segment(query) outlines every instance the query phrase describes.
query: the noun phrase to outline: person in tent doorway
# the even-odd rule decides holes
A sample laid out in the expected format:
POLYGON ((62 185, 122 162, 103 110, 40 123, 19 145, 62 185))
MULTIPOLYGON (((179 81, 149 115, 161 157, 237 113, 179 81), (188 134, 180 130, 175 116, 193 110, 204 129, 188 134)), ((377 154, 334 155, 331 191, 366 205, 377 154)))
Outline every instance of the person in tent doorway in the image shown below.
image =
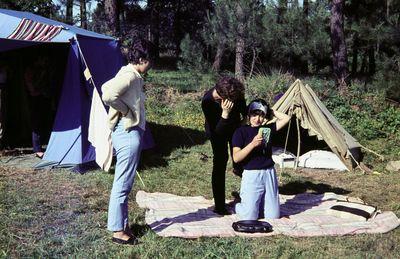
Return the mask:
POLYGON ((3 121, 4 113, 4 92, 7 86, 7 65, 3 56, 0 56, 0 149, 2 149, 4 144, 3 142, 4 132, 5 127, 4 126, 4 119, 3 121))
POLYGON ((251 102, 248 107, 248 117, 249 125, 238 128, 235 132, 232 140, 234 161, 242 164, 244 169, 241 183, 240 194, 241 202, 236 204, 235 210, 241 220, 256 220, 260 218, 272 219, 280 217, 278 182, 272 158, 272 152, 271 139, 275 137, 275 133, 284 127, 290 120, 290 116, 280 112, 270 109, 268 103, 261 99, 258 99, 251 102), (277 122, 266 124, 274 116, 277 122))
POLYGON ((42 158, 44 154, 44 151, 42 147, 44 135, 46 134, 47 118, 47 112, 50 101, 49 94, 50 80, 51 76, 49 74, 49 60, 47 56, 41 53, 37 56, 31 56, 32 62, 25 68, 24 77, 25 87, 27 92, 31 126, 32 134, 32 141, 33 151, 38 158, 42 158))
POLYGON ((129 226, 128 217, 128 196, 132 188, 134 181, 142 147, 142 137, 145 130, 145 114, 144 103, 145 97, 143 91, 143 79, 141 75, 147 72, 151 66, 151 46, 148 41, 137 39, 132 42, 127 55, 128 64, 122 67, 114 77, 102 85, 102 98, 105 104, 110 106, 108 114, 110 126, 112 133, 112 143, 116 153, 116 161, 114 181, 110 196, 108 212, 108 230, 113 231, 112 241, 117 244, 132 245, 137 244, 138 240, 133 234, 129 226))
MULTIPOLYGON (((230 152, 232 155, 232 148, 231 141, 233 133, 241 124, 242 119, 244 119, 246 114, 246 104, 244 94, 244 85, 237 79, 230 77, 222 77, 215 86, 206 92, 202 100, 202 108, 205 118, 205 129, 211 143, 213 154, 212 185, 212 189, 215 205, 214 212, 220 215, 228 215, 231 213, 226 209, 225 198, 225 175, 227 164, 229 158, 228 151, 228 143, 230 148, 230 152)), ((242 170, 240 165, 233 163, 233 169, 235 174, 240 175, 242 170)))

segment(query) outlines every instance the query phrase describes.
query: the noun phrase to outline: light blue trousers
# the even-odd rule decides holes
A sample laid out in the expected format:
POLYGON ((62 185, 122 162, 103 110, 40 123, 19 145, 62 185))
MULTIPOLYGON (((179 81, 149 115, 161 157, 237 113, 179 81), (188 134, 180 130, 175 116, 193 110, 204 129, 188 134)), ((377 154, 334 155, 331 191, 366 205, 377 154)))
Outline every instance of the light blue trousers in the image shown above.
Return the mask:
POLYGON ((108 230, 113 231, 121 231, 129 229, 128 216, 128 197, 133 185, 136 173, 136 169, 140 159, 141 147, 143 131, 140 127, 135 127, 126 132, 123 126, 123 120, 120 120, 112 133, 112 140, 113 146, 116 152, 116 162, 114 180, 109 202, 108 217, 108 230))
POLYGON ((241 202, 236 205, 235 209, 241 220, 257 220, 261 216, 260 212, 264 212, 264 219, 274 219, 280 217, 278 182, 275 170, 274 167, 261 170, 244 170, 242 177, 240 193, 241 202))

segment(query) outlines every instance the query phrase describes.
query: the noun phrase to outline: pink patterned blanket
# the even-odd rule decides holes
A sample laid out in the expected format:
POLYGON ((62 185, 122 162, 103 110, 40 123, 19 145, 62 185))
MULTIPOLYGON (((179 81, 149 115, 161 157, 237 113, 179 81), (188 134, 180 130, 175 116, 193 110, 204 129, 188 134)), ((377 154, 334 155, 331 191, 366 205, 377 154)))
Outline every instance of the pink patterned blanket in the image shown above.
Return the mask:
POLYGON ((203 236, 216 236, 220 237, 241 236, 260 237, 281 234, 291 236, 332 236, 351 235, 363 233, 384 233, 394 229, 400 225, 400 221, 394 213, 390 211, 376 213, 369 220, 345 214, 332 213, 331 207, 349 200, 358 201, 349 197, 332 193, 319 194, 319 195, 306 193, 294 195, 280 195, 281 211, 282 218, 268 221, 273 227, 273 232, 249 234, 236 232, 232 229, 232 223, 239 220, 238 215, 220 216, 212 212, 213 202, 201 196, 191 197, 186 197, 165 193, 147 193, 143 191, 139 191, 136 196, 136 200, 140 207, 147 209, 145 216, 146 223, 160 236, 169 237, 196 238, 203 236))

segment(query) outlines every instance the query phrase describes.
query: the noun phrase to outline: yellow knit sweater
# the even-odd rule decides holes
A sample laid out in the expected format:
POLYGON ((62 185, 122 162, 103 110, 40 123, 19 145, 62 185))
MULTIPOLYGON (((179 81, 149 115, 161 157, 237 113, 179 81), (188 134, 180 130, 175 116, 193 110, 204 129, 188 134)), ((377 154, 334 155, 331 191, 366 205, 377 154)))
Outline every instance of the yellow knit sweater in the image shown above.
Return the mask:
POLYGON ((143 80, 139 73, 137 72, 132 64, 127 65, 122 67, 116 75, 115 77, 106 82, 102 86, 102 99, 106 105, 110 106, 108 114, 109 121, 111 130, 113 130, 121 115, 122 116, 124 127, 127 130, 135 126, 138 126, 144 130, 145 128, 145 117, 144 102, 145 96, 143 92, 143 80))

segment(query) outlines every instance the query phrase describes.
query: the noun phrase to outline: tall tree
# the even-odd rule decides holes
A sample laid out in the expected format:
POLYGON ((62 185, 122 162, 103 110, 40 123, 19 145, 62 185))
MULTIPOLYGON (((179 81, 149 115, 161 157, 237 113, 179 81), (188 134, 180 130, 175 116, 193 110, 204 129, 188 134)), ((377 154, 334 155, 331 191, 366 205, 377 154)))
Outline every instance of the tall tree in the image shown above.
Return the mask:
POLYGON ((154 57, 156 62, 159 57, 160 53, 160 12, 162 8, 162 4, 161 1, 152 0, 148 0, 147 2, 147 6, 149 10, 150 14, 149 38, 149 39, 152 43, 154 45, 155 53, 154 52, 155 57, 154 57))
POLYGON ((72 25, 73 23, 73 0, 66 0, 66 13, 65 20, 66 18, 66 23, 72 25))
POLYGON ((260 30, 261 24, 260 19, 263 8, 261 1, 249 0, 219 0, 215 2, 215 10, 213 14, 208 16, 208 27, 203 36, 207 43, 211 45, 216 51, 213 67, 214 71, 218 71, 220 66, 222 57, 225 49, 229 50, 235 53, 235 75, 240 80, 244 80, 244 60, 246 53, 250 52, 253 53, 253 61, 250 67, 254 67, 254 61, 258 54, 257 46, 261 40, 260 35, 260 30), (247 51, 249 49, 252 51, 247 51))
POLYGON ((348 78, 347 55, 347 51, 344 32, 344 18, 343 11, 345 0, 332 0, 331 12, 330 25, 330 31, 331 43, 333 59, 333 70, 338 88, 341 93, 347 91, 348 78))
MULTIPOLYGON (((304 17, 305 41, 308 45, 310 39, 309 34, 309 0, 303 0, 303 13, 304 17)), ((306 73, 308 73, 308 60, 305 60, 304 63, 304 67, 303 71, 306 73)))
POLYGON ((229 29, 229 11, 226 5, 221 1, 217 1, 212 13, 210 12, 207 13, 207 27, 203 34, 203 37, 208 44, 216 48, 216 52, 213 60, 212 67, 212 71, 219 72, 223 55, 228 43, 229 39, 228 33, 229 29))
POLYGON ((245 30, 245 16, 244 12, 243 7, 240 2, 237 2, 236 7, 237 30, 236 38, 235 55, 236 58, 235 63, 235 77, 241 81, 244 81, 243 64, 243 60, 245 52, 245 34, 244 36, 245 30))
POLYGON ((283 17, 287 9, 288 1, 289 0, 278 0, 277 17, 277 21, 278 23, 282 23, 283 21, 283 17))
POLYGON ((119 13, 119 9, 118 0, 104 0, 104 8, 108 23, 109 28, 114 36, 119 36, 121 32, 120 29, 119 13))
POLYGON ((80 2, 80 17, 81 27, 85 29, 87 29, 87 17, 86 4, 86 0, 79 0, 80 2))

